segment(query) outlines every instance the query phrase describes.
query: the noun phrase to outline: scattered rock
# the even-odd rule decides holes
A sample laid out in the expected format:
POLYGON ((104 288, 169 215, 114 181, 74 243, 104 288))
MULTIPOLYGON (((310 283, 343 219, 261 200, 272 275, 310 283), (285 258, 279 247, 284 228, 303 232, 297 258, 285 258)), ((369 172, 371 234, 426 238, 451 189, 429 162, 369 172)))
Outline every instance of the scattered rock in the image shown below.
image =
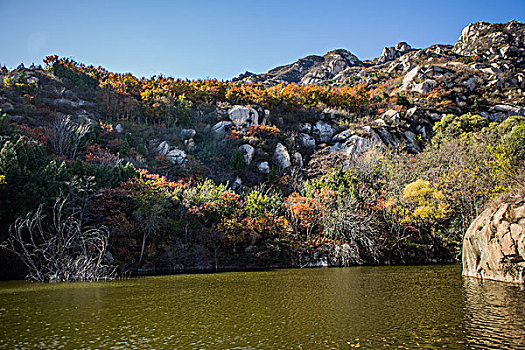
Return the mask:
POLYGON ((246 130, 252 125, 258 125, 258 112, 254 109, 250 107, 241 106, 237 105, 230 109, 228 113, 230 119, 236 127, 240 130, 246 130))
POLYGON ((193 129, 182 129, 180 133, 181 137, 185 140, 193 138, 196 134, 196 131, 193 129))
POLYGON ((312 125, 309 123, 300 123, 299 122, 298 127, 299 132, 310 134, 312 131, 312 125))
POLYGON ((295 163, 299 168, 303 168, 304 164, 303 162, 303 158, 301 154, 302 153, 296 152, 295 151, 294 156, 295 163))
POLYGON ((158 146, 156 149, 157 154, 160 155, 165 155, 169 152, 170 148, 170 146, 168 142, 166 141, 162 141, 158 146))
POLYGON ((180 165, 185 161, 187 156, 185 152, 182 150, 175 148, 167 153, 166 156, 173 164, 180 165))
POLYGON ((417 92, 421 94, 425 94, 431 92, 433 89, 438 83, 434 80, 428 79, 421 83, 417 84, 415 84, 412 90, 412 91, 417 92))
POLYGON ((275 149, 274 156, 275 159, 277 164, 281 170, 283 170, 291 166, 291 163, 290 156, 286 147, 280 143, 278 143, 275 149))
POLYGON ((230 121, 220 121, 212 127, 213 132, 217 135, 221 137, 225 135, 229 127, 230 127, 234 124, 230 121))
POLYGON ((252 161, 255 150, 256 149, 252 146, 248 144, 243 144, 245 145, 242 145, 238 148, 241 152, 247 165, 249 165, 251 162, 252 161))
POLYGON ((270 173, 271 168, 270 167, 269 163, 266 161, 262 161, 264 162, 260 162, 257 167, 258 167, 258 169, 261 173, 266 174, 270 173))
POLYGON ((241 187, 242 183, 242 181, 240 177, 237 177, 232 184, 232 189, 236 190, 237 189, 241 187))
POLYGON ((328 124, 322 121, 318 121, 315 125, 313 131, 315 135, 317 135, 322 143, 326 143, 330 142, 334 132, 332 127, 328 124))
POLYGON ((194 140, 195 139, 191 138, 184 141, 184 142, 186 149, 186 150, 190 152, 194 150, 196 145, 194 140))
POLYGON ((354 134, 354 131, 350 129, 348 129, 336 135, 332 138, 332 142, 343 142, 345 141, 354 134))
POLYGON ((299 135, 298 140, 301 145, 306 148, 315 148, 316 144, 316 143, 315 139, 311 136, 303 133, 299 135))

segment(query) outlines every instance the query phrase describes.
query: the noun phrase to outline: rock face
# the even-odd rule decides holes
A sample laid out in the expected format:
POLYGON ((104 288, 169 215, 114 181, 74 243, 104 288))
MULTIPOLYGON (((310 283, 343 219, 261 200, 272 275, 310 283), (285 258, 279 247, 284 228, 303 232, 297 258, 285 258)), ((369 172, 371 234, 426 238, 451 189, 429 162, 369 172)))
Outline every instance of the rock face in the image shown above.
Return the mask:
POLYGON ((474 277, 508 282, 525 283, 525 188, 499 199, 499 205, 494 205, 486 209, 470 226, 464 238, 462 255, 464 276, 474 277))
POLYGON ((460 38, 454 47, 454 53, 465 56, 476 56, 490 60, 497 59, 504 59, 514 61, 516 65, 525 65, 525 24, 513 20, 507 23, 499 24, 492 24, 484 22, 477 22, 465 27, 460 38))
POLYGON ((378 59, 377 63, 382 64, 393 60, 399 57, 408 52, 412 49, 410 45, 409 45, 405 42, 400 42, 394 47, 385 47, 381 55, 378 59))
POLYGON ((267 85, 271 85, 283 83, 318 84, 322 83, 329 79, 333 78, 343 71, 349 68, 364 65, 355 55, 344 49, 338 49, 329 52, 322 56, 313 55, 302 58, 291 64, 275 68, 264 74, 258 75, 247 72, 232 80, 239 81, 249 83, 262 83, 267 85))

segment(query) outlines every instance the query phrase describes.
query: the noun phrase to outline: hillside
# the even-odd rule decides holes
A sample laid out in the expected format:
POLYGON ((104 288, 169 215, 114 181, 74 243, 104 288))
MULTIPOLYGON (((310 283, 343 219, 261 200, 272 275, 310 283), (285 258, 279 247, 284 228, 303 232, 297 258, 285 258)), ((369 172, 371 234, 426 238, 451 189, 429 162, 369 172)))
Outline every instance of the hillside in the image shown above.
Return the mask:
MULTIPOLYGON (((80 212, 85 225, 109 227, 106 263, 125 271, 146 272, 198 269, 279 266, 421 263, 458 260, 461 237, 473 218, 491 198, 523 183, 525 132, 525 24, 513 21, 504 24, 474 23, 465 28, 456 44, 415 49, 405 42, 384 49, 380 58, 363 62, 350 52, 339 48, 322 56, 310 56, 260 75, 246 73, 229 82, 179 80, 163 76, 139 79, 130 74, 120 74, 53 56, 46 57, 43 67, 1 68, 0 105, 2 112, 0 159, 2 242, 9 237, 7 228, 19 217, 43 204, 50 214, 56 197, 67 197, 75 215, 80 212)), ((2 255, 7 270, 12 269, 13 255, 2 255)))

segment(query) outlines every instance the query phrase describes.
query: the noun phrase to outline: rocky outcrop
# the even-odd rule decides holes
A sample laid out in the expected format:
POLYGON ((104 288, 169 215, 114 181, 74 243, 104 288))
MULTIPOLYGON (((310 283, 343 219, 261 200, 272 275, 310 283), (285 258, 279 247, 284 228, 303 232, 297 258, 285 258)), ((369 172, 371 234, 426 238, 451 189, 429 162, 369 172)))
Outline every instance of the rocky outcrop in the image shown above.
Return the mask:
POLYGON ((266 85, 273 85, 283 83, 319 84, 333 78, 339 73, 351 67, 364 65, 357 57, 348 51, 343 49, 338 49, 329 52, 323 56, 312 55, 302 58, 291 64, 275 68, 264 74, 257 75, 247 72, 232 80, 248 83, 262 83, 266 85))
POLYGON ((464 28, 461 36, 454 47, 454 53, 464 56, 477 56, 483 59, 493 60, 498 59, 509 60, 520 66, 525 65, 525 24, 513 20, 507 23, 497 24, 492 24, 485 22, 479 22, 471 24, 464 28))
POLYGON ((324 59, 322 64, 313 66, 301 79, 301 84, 321 84, 327 80, 331 79, 341 72, 351 67, 362 65, 362 63, 356 56, 345 50, 339 49, 328 53, 322 58, 324 59))
POLYGON ((411 46, 409 45, 405 42, 400 42, 394 47, 385 47, 381 55, 378 59, 377 64, 382 64, 393 60, 412 50, 411 46))
POLYGON ((525 283, 525 188, 512 194, 504 196, 475 219, 469 228, 464 238, 462 255, 463 265, 463 275, 465 276, 509 282, 525 283))

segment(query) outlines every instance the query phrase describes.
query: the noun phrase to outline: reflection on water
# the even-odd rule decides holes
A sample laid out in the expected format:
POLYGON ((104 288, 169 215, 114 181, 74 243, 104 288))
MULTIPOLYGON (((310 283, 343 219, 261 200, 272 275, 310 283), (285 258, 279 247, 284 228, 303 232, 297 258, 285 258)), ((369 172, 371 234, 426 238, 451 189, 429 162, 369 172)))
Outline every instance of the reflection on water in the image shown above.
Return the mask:
POLYGON ((85 283, 46 285, 21 282, 0 282, 0 348, 12 349, 89 348, 122 349, 139 348, 216 349, 271 349, 372 348, 393 347, 407 349, 525 348, 524 336, 525 320, 523 305, 525 291, 521 287, 492 282, 488 283, 470 279, 462 279, 459 266, 414 266, 410 267, 366 267, 245 272, 203 275, 185 275, 134 279, 104 283, 85 283))
POLYGON ((464 291, 466 303, 466 309, 465 322, 467 339, 472 348, 481 349, 512 349, 525 348, 525 286, 471 278, 464 278, 464 291))

